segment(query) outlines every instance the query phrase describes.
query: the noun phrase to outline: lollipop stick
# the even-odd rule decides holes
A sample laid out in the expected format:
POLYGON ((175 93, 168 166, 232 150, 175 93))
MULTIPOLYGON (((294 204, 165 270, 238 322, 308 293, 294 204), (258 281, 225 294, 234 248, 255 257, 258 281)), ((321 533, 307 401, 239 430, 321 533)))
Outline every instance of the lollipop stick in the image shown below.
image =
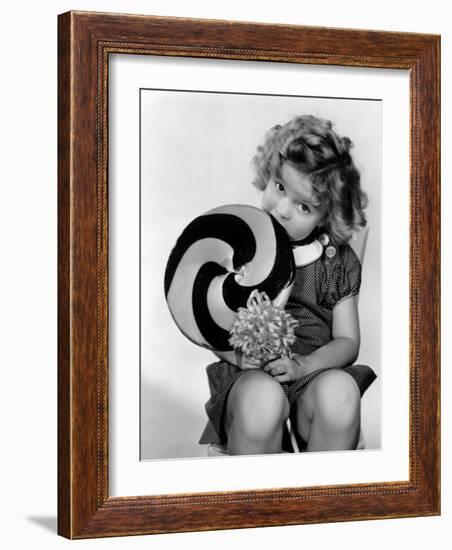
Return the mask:
POLYGON ((292 428, 290 418, 288 418, 286 424, 289 433, 290 439, 294 453, 300 453, 300 452, 296 439, 295 435, 292 428))

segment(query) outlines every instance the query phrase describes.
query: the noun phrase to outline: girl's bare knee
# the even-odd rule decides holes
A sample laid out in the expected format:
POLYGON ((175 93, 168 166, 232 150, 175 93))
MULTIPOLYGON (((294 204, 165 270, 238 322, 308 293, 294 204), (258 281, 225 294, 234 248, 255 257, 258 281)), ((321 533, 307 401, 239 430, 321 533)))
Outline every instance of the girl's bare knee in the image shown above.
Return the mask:
POLYGON ((228 426, 234 422, 247 437, 254 440, 264 439, 272 435, 283 423, 289 415, 289 403, 279 383, 268 374, 259 370, 253 370, 245 373, 237 380, 230 392, 227 405, 228 426))
POLYGON ((313 381, 312 403, 313 407, 312 414, 321 416, 322 420, 336 430, 347 429, 356 424, 360 417, 360 395, 358 387, 354 379, 348 373, 337 370, 333 370, 324 373, 313 381))

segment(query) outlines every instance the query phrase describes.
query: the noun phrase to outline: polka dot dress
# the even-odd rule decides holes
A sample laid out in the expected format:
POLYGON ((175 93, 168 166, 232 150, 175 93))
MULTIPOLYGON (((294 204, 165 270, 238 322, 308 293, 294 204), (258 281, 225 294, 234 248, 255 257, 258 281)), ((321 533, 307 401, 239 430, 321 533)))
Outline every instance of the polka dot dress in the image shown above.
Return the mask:
MULTIPOLYGON (((308 264, 297 267, 294 285, 286 307, 293 317, 299 321, 296 331, 296 340, 291 347, 292 352, 303 356, 311 353, 331 341, 333 309, 340 301, 359 293, 361 281, 361 265, 356 255, 349 245, 334 248, 333 253, 323 254, 317 259, 308 264)), ((209 421, 198 443, 204 444, 214 442, 225 444, 227 440, 223 422, 227 396, 234 383, 244 372, 236 366, 224 361, 211 363, 207 368, 207 372, 211 396, 205 406, 209 421)), ((343 367, 335 367, 320 369, 292 382, 281 385, 291 405, 301 396, 311 381, 326 370, 337 369, 343 370, 354 378, 362 396, 377 376, 370 367, 363 365, 351 365, 343 367)))

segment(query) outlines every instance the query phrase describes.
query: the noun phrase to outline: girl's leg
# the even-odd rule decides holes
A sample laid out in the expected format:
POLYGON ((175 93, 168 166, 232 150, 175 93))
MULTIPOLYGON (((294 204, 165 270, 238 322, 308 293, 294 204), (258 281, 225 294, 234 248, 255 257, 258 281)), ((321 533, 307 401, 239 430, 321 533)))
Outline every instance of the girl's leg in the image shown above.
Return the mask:
POLYGON ((225 427, 228 438, 228 451, 230 455, 276 453, 281 452, 282 444, 283 425, 289 414, 289 404, 280 384, 264 371, 258 369, 246 371, 235 383, 229 393, 226 406, 225 427))
POLYGON ((339 370, 331 370, 323 373, 314 378, 305 391, 302 397, 298 399, 296 412, 297 428, 300 435, 307 443, 307 451, 341 450, 356 449, 358 442, 360 430, 360 405, 361 401, 358 386, 352 377, 348 374, 339 370))

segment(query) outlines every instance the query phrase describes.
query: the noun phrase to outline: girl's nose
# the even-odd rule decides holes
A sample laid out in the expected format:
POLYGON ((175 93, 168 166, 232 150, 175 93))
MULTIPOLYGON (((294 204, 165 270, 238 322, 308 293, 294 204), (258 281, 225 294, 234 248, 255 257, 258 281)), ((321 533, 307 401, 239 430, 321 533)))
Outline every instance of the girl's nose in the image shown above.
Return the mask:
POLYGON ((290 202, 288 197, 283 197, 278 203, 277 207, 277 211, 280 216, 285 219, 288 219, 290 216, 290 202))

